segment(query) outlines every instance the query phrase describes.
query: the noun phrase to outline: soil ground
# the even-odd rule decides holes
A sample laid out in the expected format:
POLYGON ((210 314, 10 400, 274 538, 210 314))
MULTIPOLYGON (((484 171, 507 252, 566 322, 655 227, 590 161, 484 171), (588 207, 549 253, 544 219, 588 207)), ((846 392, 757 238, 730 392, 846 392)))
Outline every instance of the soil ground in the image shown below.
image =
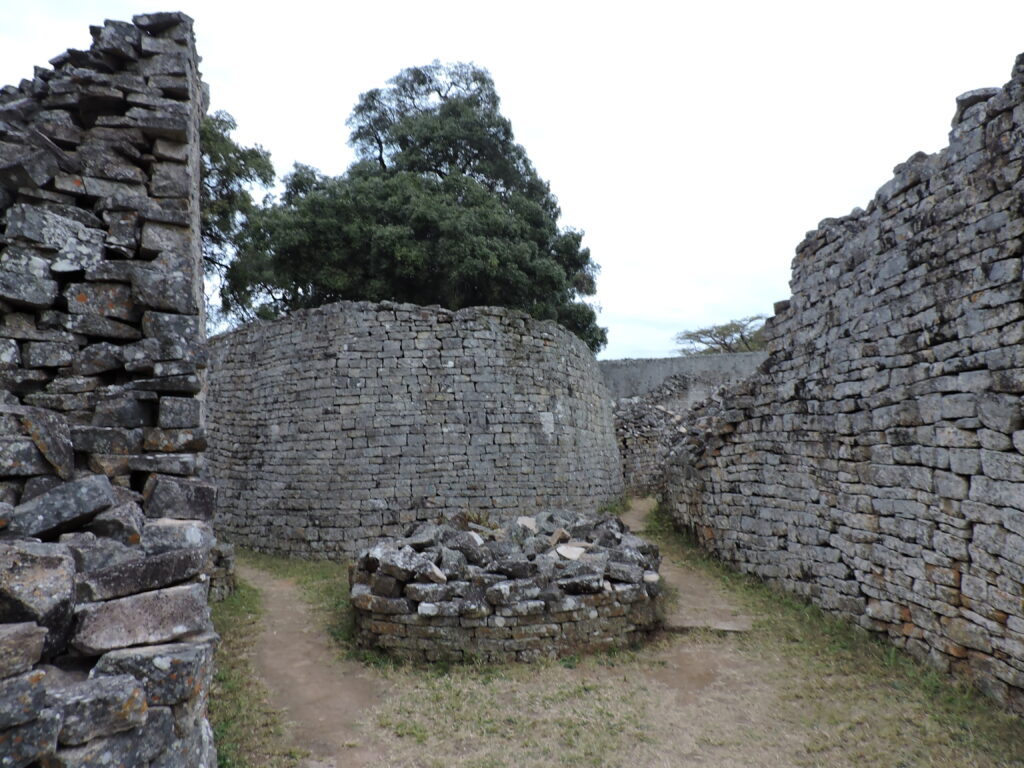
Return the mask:
MULTIPOLYGON (((268 688, 270 704, 284 713, 290 745, 308 751, 302 768, 333 768, 369 766, 572 766, 744 766, 1024 766, 1024 731, 1003 723, 995 741, 984 733, 980 749, 924 714, 933 706, 924 693, 902 690, 900 679, 861 679, 859 667, 867 665, 840 648, 837 661, 810 645, 811 634, 771 637, 763 615, 750 615, 751 602, 742 608, 714 574, 667 555, 660 572, 676 599, 667 621, 674 633, 635 653, 571 659, 558 663, 480 669, 457 667, 436 669, 377 667, 345 659, 292 583, 243 563, 238 574, 261 592, 265 620, 254 648, 254 666, 268 688)), ((652 501, 634 501, 623 517, 633 530, 643 532, 652 501)), ((961 729, 973 733, 978 723, 966 720, 961 729)), ((762 603, 761 613, 772 613, 771 600, 762 603)))

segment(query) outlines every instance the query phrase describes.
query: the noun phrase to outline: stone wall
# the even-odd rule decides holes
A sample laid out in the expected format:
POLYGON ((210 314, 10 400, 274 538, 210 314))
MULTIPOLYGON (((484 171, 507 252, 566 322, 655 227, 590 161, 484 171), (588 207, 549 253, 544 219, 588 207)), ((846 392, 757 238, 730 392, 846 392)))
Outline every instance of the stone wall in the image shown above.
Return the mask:
POLYGON ((690 421, 667 480, 665 498, 679 524, 695 529, 704 545, 740 569, 778 583, 833 612, 846 615, 941 668, 963 672, 997 700, 1024 711, 1024 284, 1021 280, 1024 227, 1024 55, 1005 88, 974 91, 959 97, 949 147, 934 155, 917 154, 899 167, 865 210, 825 221, 799 245, 793 267, 791 300, 779 304, 766 332, 771 356, 757 375, 704 406, 690 421))
POLYGON ((0 765, 214 767, 216 758, 205 714, 214 642, 206 603, 211 563, 213 488, 194 479, 204 442, 202 409, 203 323, 198 229, 199 121, 206 108, 189 17, 157 13, 92 28, 93 43, 89 51, 68 50, 16 87, 0 88, 0 541, 0 765))
POLYGON ((611 401, 590 351, 576 337, 555 324, 536 321, 519 312, 495 308, 445 309, 392 304, 343 303, 297 313, 274 323, 253 325, 211 340, 209 473, 221 489, 217 528, 232 541, 259 550, 313 557, 353 555, 382 536, 398 536, 411 521, 432 521, 460 513, 483 513, 502 519, 549 509, 590 511, 622 494, 622 476, 612 423, 611 401))
POLYGON ((470 523, 465 528, 427 523, 414 527, 407 538, 383 540, 363 551, 350 568, 351 600, 354 613, 357 643, 409 661, 442 661, 525 662, 636 644, 661 626, 657 598, 661 591, 658 548, 631 533, 618 518, 549 511, 537 516, 521 516, 513 523, 498 527, 470 523))
POLYGON ((613 397, 617 399, 643 396, 659 388, 669 378, 675 378, 674 395, 677 410, 685 410, 708 397, 721 386, 741 380, 752 374, 765 359, 766 352, 746 352, 644 359, 603 360, 598 363, 602 376, 613 397))

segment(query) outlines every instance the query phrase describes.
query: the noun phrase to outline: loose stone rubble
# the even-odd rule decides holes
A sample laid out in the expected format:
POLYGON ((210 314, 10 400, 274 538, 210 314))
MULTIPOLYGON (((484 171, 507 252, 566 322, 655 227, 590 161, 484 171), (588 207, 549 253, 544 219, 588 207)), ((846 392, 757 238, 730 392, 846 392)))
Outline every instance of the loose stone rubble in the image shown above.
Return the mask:
POLYGON ((395 303, 344 302, 297 313, 272 323, 251 325, 211 340, 209 393, 210 428, 207 473, 220 489, 217 529, 233 542, 262 551, 316 558, 353 555, 382 536, 398 536, 411 521, 430 521, 468 509, 506 518, 552 508, 591 510, 622 495, 622 475, 611 415, 611 400, 590 350, 573 333, 506 308, 476 307, 457 311, 395 303))
POLYGON ((423 523, 413 526, 406 537, 381 541, 362 552, 350 568, 351 600, 356 619, 356 640, 361 647, 378 649, 395 657, 417 661, 530 661, 633 644, 657 629, 660 623, 658 608, 660 555, 657 547, 632 534, 617 517, 584 517, 569 512, 550 512, 521 517, 507 527, 423 523))
POLYGON ((230 587, 231 550, 217 546, 211 526, 216 489, 194 477, 205 441, 200 392, 205 364, 198 226, 199 122, 207 104, 197 67, 191 19, 179 13, 154 13, 92 27, 93 44, 88 51, 68 50, 16 87, 0 88, 0 689, 0 766, 213 768, 217 761, 205 712, 215 642, 206 601, 212 576, 219 595, 230 587))
POLYGON ((663 495, 677 522, 696 531, 701 543, 738 568, 780 584, 835 613, 848 616, 936 666, 964 673, 995 699, 1024 713, 1024 283, 1021 278, 1024 249, 1024 55, 1020 56, 1005 88, 973 91, 958 98, 949 147, 934 155, 916 154, 899 167, 866 209, 825 221, 799 245, 793 267, 792 300, 779 303, 765 330, 770 358, 752 378, 719 394, 673 428, 663 495))

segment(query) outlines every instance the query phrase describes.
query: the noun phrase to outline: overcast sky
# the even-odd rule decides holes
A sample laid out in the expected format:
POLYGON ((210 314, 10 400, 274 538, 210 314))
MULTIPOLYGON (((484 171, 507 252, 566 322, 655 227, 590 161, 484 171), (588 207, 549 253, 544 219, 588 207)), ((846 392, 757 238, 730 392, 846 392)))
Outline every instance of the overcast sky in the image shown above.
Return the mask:
POLYGON ((297 161, 339 175, 353 159, 344 122, 360 94, 410 66, 443 61, 471 61, 490 70, 517 138, 561 202, 564 225, 584 230, 594 260, 601 265, 596 301, 610 340, 602 358, 669 356, 676 331, 771 311, 773 302, 788 297, 789 268, 795 246, 820 221, 866 205, 897 165, 918 150, 933 152, 944 146, 957 95, 970 89, 1004 85, 1024 44, 1024 2, 1017 0, 842 2, 575 2, 520 0, 514 3, 392 0, 388 2, 181 2, 177 8, 144 6, 118 0, 6 0, 0 18, 0 83, 14 84, 66 48, 90 45, 88 25, 152 10, 183 10, 194 18, 204 78, 211 87, 212 110, 228 110, 239 122, 236 141, 267 147, 281 176, 297 161))

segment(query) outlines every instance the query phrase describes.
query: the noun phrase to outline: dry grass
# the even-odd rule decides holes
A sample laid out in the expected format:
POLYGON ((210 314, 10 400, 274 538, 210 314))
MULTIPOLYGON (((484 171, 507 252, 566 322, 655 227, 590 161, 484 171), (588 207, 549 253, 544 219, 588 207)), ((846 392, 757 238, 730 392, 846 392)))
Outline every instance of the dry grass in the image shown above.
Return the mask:
MULTIPOLYGON (((387 764, 406 768, 514 766, 629 766, 633 768, 672 766, 905 766, 1024 766, 1024 722, 1003 712, 976 693, 919 664, 865 632, 753 580, 728 571, 692 547, 655 512, 646 531, 673 561, 701 572, 736 605, 755 619, 754 631, 740 635, 699 632, 664 639, 640 651, 615 653, 530 666, 465 666, 425 668, 395 665, 377 656, 366 657, 389 682, 389 697, 366 715, 365 726, 389 746, 387 764)), ((250 564, 295 581, 343 652, 351 655, 345 570, 342 565, 247 555, 250 564)))

